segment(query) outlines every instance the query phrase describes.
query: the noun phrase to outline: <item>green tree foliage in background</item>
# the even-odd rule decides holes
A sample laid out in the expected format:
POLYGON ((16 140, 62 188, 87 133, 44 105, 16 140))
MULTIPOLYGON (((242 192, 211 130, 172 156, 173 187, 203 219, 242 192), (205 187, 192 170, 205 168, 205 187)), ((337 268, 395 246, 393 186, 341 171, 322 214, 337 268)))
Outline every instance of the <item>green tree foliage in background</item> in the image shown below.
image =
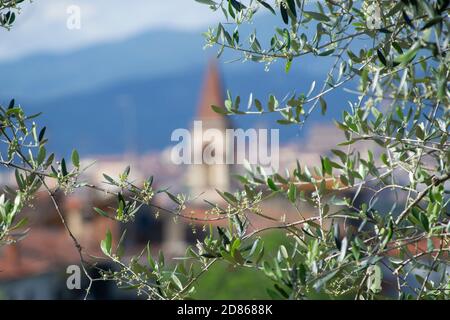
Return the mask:
MULTIPOLYGON (((305 92, 282 99, 270 95, 266 103, 252 98, 245 108, 240 105, 241 98, 229 95, 224 108, 214 106, 214 111, 229 115, 279 113, 279 124, 304 127, 313 112, 327 113, 327 98, 331 92, 351 85, 354 98, 342 104, 342 117, 335 123, 345 136, 344 141, 327 155, 322 155, 319 168, 308 168, 299 162, 296 169, 289 173, 268 175, 261 169, 248 167, 245 175, 239 177, 242 187, 234 193, 218 191, 227 204, 224 208, 213 203, 206 218, 200 220, 205 226, 223 219, 229 222, 227 229, 209 227, 208 236, 198 241, 175 266, 165 260, 162 251, 157 258, 151 255, 150 245, 130 261, 123 258, 123 237, 115 242, 109 231, 101 244, 102 252, 119 267, 118 271, 103 271, 103 279, 116 280, 120 287, 133 288, 148 299, 180 299, 194 297, 197 287, 218 262, 237 268, 252 271, 248 275, 263 276, 270 281, 266 294, 275 299, 349 298, 354 299, 450 299, 449 261, 450 225, 448 186, 449 174, 449 35, 449 0, 356 1, 248 0, 196 0, 222 13, 227 21, 205 32, 207 46, 217 47, 220 55, 225 50, 236 52, 242 60, 263 63, 267 67, 276 61, 283 61, 286 72, 302 64, 302 56, 313 55, 317 64, 334 60, 320 85, 313 83, 305 92), (272 196, 284 197, 300 215, 298 221, 286 223, 262 212, 261 205, 272 196), (275 15, 279 24, 269 39, 259 39, 256 31, 245 36, 241 30, 250 23, 259 10, 275 15), (249 231, 249 220, 254 216, 278 223, 275 229, 284 233, 286 240, 272 248, 267 247, 262 234, 273 227, 249 231), (359 153, 357 146, 369 142, 376 144, 381 152, 359 153), (388 208, 381 206, 387 193, 396 195, 395 205, 388 208), (304 202, 315 208, 315 215, 308 217, 301 216, 304 202), (362 190, 371 198, 364 202, 357 201, 362 190), (310 193, 300 191, 305 184, 315 190, 310 193), (352 191, 353 197, 344 196, 352 191)), ((96 209, 97 214, 124 222, 132 220, 141 206, 155 207, 153 200, 157 197, 168 197, 174 204, 169 208, 155 208, 163 214, 189 218, 184 212, 190 200, 186 195, 174 195, 165 190, 154 190, 152 177, 138 185, 128 180, 130 167, 117 177, 105 176, 105 186, 96 186, 80 180, 81 167, 78 153, 74 151, 70 160, 58 160, 46 150, 45 130, 34 123, 35 116, 27 116, 21 107, 13 101, 0 109, 2 149, 2 164, 15 170, 18 187, 0 198, 0 239, 4 242, 16 241, 13 230, 22 228, 27 221, 17 219, 21 208, 29 202, 38 188, 46 188, 79 253, 83 266, 87 267, 83 249, 67 227, 54 195, 59 191, 70 193, 80 188, 89 188, 117 196, 117 209, 111 213, 96 209), (57 187, 49 187, 47 180, 57 181, 57 187)))

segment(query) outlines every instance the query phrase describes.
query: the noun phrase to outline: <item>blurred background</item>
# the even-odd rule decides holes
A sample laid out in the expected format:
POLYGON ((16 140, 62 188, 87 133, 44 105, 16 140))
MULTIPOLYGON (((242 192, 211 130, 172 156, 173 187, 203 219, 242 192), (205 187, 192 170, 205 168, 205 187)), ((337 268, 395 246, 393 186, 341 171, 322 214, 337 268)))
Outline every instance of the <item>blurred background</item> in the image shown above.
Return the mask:
MULTIPOLYGON (((347 94, 341 90, 328 96, 328 115, 313 114, 306 126, 280 126, 275 123, 279 116, 235 117, 228 119, 218 115, 214 116, 208 111, 211 104, 222 104, 227 89, 246 102, 250 94, 266 102, 270 93, 282 98, 289 94, 308 92, 312 82, 317 81, 316 91, 322 86, 328 65, 321 60, 319 65, 310 56, 295 62, 289 74, 285 73, 283 63, 274 63, 267 71, 264 65, 250 62, 234 61, 236 54, 228 51, 219 61, 215 60, 216 49, 204 49, 203 32, 224 18, 193 0, 150 1, 146 0, 123 1, 115 0, 39 0, 25 4, 12 31, 2 31, 0 46, 0 69, 3 75, 0 88, 0 101, 6 105, 12 97, 30 114, 44 112, 37 121, 40 127, 47 126, 48 148, 59 157, 69 157, 73 148, 78 150, 85 165, 93 164, 86 173, 86 179, 96 184, 103 181, 102 172, 115 177, 131 164, 131 176, 138 182, 154 174, 157 187, 171 187, 172 192, 194 193, 193 189, 205 192, 219 187, 234 191, 233 168, 178 166, 170 162, 171 133, 178 128, 191 128, 193 119, 202 120, 221 128, 228 122, 235 128, 280 128, 280 172, 292 168, 297 158, 306 166, 320 165, 320 156, 343 140, 331 121, 342 112, 347 94), (70 29, 66 24, 74 9, 80 10, 80 28, 70 29)), ((7 299, 59 299, 82 298, 84 290, 68 290, 66 286, 66 266, 79 263, 77 253, 61 225, 48 197, 42 192, 35 200, 35 204, 23 212, 31 217, 29 233, 17 244, 3 248, 0 254, 0 297, 7 299)), ((99 243, 107 229, 112 229, 115 239, 127 227, 127 253, 136 253, 150 240, 154 250, 164 249, 170 257, 178 255, 203 231, 200 225, 196 234, 183 222, 175 224, 169 219, 155 218, 158 213, 147 208, 138 214, 135 222, 120 226, 97 216, 91 207, 108 209, 115 201, 102 194, 78 192, 67 197, 59 195, 69 225, 89 254, 100 256, 99 243)), ((230 269, 227 265, 217 265, 216 271, 204 277, 196 298, 268 298, 265 289, 269 282, 263 277, 249 277, 245 270, 230 269), (227 289, 216 290, 225 284, 227 289)), ((94 285, 90 298, 135 298, 134 294, 116 290, 114 284, 103 283, 94 285)), ((258 15, 253 25, 244 27, 251 31, 256 28, 260 39, 268 40, 278 21, 268 15, 258 15)), ((294 219, 292 209, 281 199, 274 199, 265 206, 271 214, 294 219)), ((0 172, 0 184, 14 186, 14 174, 2 168, 0 172)), ((286 241, 280 234, 266 235, 268 244, 286 241)), ((190 210, 197 212, 204 210, 201 203, 194 204, 190 210)))

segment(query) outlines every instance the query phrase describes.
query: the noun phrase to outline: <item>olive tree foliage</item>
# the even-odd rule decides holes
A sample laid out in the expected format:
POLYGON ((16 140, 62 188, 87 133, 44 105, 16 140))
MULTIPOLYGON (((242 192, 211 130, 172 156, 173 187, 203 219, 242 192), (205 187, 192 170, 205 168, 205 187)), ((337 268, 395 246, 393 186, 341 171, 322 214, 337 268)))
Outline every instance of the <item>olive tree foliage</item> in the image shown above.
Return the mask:
POLYGON ((218 191, 227 205, 211 204, 204 218, 192 218, 186 209, 191 201, 188 195, 173 195, 166 189, 153 189, 153 177, 139 184, 129 180, 130 167, 116 177, 105 176, 105 186, 97 186, 82 180, 81 174, 86 168, 81 167, 78 152, 74 151, 70 161, 58 159, 46 150, 45 129, 35 123, 36 116, 29 116, 13 101, 0 109, 1 164, 16 171, 17 190, 9 190, 0 199, 0 240, 4 243, 17 241, 16 232, 26 226, 26 220, 19 220, 20 210, 31 201, 37 190, 47 190, 62 221, 79 252, 86 275, 91 281, 114 280, 121 287, 133 288, 148 299, 181 299, 191 297, 201 276, 220 260, 238 268, 247 268, 264 274, 274 282, 267 294, 276 299, 352 298, 357 299, 448 299, 450 292, 449 268, 450 218, 448 207, 449 154, 448 29, 449 0, 364 1, 242 0, 196 0, 224 13, 225 22, 205 32, 207 46, 218 48, 220 56, 225 49, 237 53, 242 60, 263 63, 267 67, 276 61, 284 61, 286 71, 302 66, 302 56, 311 55, 319 65, 324 60, 333 62, 321 85, 295 89, 300 93, 281 100, 271 94, 267 100, 252 98, 245 108, 240 106, 241 97, 228 97, 223 106, 212 106, 215 111, 226 115, 279 114, 279 124, 307 127, 309 115, 316 112, 326 113, 328 93, 351 86, 352 98, 331 105, 342 109, 342 117, 335 122, 345 137, 339 146, 320 158, 320 166, 311 169, 299 162, 292 172, 269 175, 259 168, 247 167, 245 174, 239 177, 242 187, 234 193, 218 191), (123 250, 124 233, 120 239, 113 239, 109 231, 100 245, 103 252, 118 268, 104 271, 101 279, 92 279, 89 274, 91 260, 67 227, 55 196, 56 192, 72 193, 81 187, 109 194, 117 199, 117 207, 107 212, 96 208, 92 210, 106 218, 124 222, 132 221, 140 206, 149 206, 159 213, 190 220, 205 227, 206 232, 176 265, 166 262, 162 252, 155 258, 149 245, 138 255, 130 259, 123 250), (260 10, 275 15, 279 23, 270 39, 260 39, 255 31, 244 37, 242 31, 260 10), (284 197, 298 214, 298 221, 288 222, 265 212, 264 201, 275 196, 284 197), (274 229, 284 232, 287 240, 273 252, 266 250, 261 234, 274 229), (380 152, 359 153, 358 145, 369 141, 379 146, 380 152), (253 230, 249 223, 253 217, 267 220, 269 227, 253 230), (154 199, 167 196, 173 204, 169 207, 156 206, 154 199), (303 216, 304 203, 314 208, 314 215, 303 216), (216 221, 228 221, 228 227, 211 227, 216 221), (392 206, 382 205, 388 195, 395 198, 392 206), (357 201, 362 192, 369 195, 369 201, 357 201), (303 186, 311 187, 314 192, 305 192, 303 186))

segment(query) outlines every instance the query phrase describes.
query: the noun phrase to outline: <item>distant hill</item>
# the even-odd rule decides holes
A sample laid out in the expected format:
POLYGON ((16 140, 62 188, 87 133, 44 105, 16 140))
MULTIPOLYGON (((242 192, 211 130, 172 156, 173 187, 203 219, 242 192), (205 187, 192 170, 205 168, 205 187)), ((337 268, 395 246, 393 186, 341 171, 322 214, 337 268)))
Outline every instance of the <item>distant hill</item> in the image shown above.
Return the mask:
MULTIPOLYGON (((202 51, 204 41, 200 33, 189 33, 170 31, 153 31, 122 41, 98 45, 69 53, 55 55, 43 54, 29 57, 19 60, 0 64, 1 72, 9 79, 1 85, 0 98, 4 104, 13 96, 30 112, 44 111, 40 123, 47 125, 51 148, 61 154, 68 154, 74 146, 84 154, 117 154, 129 151, 140 153, 161 149, 170 145, 170 133, 177 128, 188 128, 195 114, 206 64, 215 50, 202 51)), ((295 62, 290 73, 286 74, 281 63, 273 65, 269 72, 264 71, 264 65, 248 62, 243 64, 239 62, 221 65, 225 87, 235 95, 240 94, 245 107, 250 93, 264 101, 271 92, 281 98, 290 92, 307 92, 312 81, 317 80, 316 91, 321 86, 327 65, 322 58, 317 64, 312 56, 295 62)), ((324 119, 319 112, 310 121, 328 121, 339 114, 347 107, 346 96, 341 90, 328 98, 330 112, 324 119)), ((256 126, 281 127, 274 124, 277 116, 252 117, 240 116, 233 119, 236 126, 244 128, 256 126)), ((283 126, 281 133, 282 141, 302 138, 303 131, 293 126, 283 126)), ((264 23, 260 21, 257 28, 263 34, 272 28, 270 22, 264 23)), ((230 52, 221 61, 234 57, 230 52)))

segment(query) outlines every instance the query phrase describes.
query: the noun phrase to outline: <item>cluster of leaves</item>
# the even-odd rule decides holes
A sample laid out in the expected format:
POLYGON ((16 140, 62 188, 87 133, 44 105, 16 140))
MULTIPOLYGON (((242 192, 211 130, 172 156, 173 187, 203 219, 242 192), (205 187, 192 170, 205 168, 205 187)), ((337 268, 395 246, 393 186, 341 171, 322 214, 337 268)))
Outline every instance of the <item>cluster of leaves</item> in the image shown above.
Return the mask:
POLYGON ((20 196, 16 196, 14 202, 5 199, 5 195, 2 194, 0 197, 0 246, 2 245, 11 243, 11 240, 8 239, 10 234, 15 230, 20 229, 25 222, 27 221, 23 219, 16 223, 17 215, 21 211, 22 202, 20 196))

